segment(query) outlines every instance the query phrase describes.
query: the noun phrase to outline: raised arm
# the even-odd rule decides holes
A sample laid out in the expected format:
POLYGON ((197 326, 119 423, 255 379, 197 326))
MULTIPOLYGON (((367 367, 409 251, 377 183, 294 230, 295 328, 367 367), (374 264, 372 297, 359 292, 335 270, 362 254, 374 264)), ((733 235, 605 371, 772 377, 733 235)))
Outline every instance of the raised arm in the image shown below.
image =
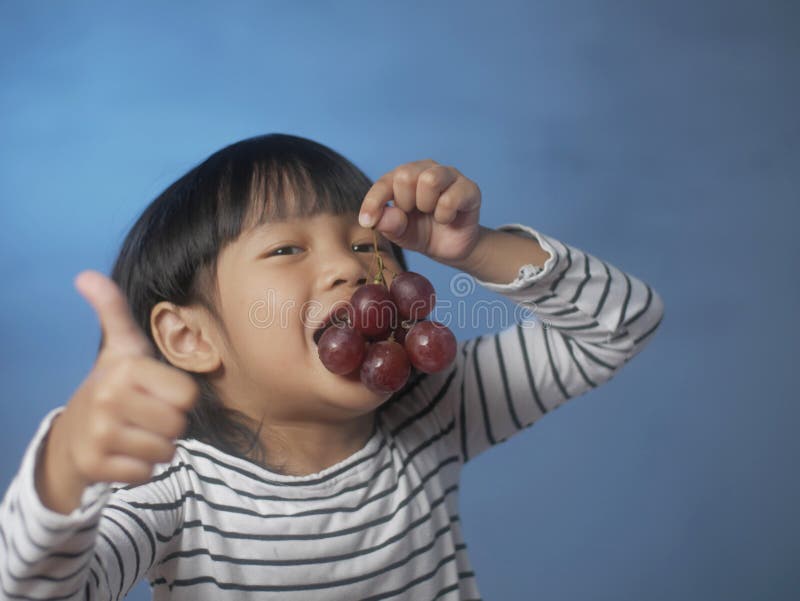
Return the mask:
POLYGON ((440 373, 423 376, 408 392, 420 415, 432 413, 438 418, 438 427, 448 435, 464 462, 528 426, 569 399, 580 395, 607 381, 647 345, 662 319, 664 310, 660 296, 645 282, 586 252, 518 223, 501 227, 487 239, 492 257, 475 265, 461 265, 467 273, 495 281, 477 280, 480 284, 529 309, 539 320, 519 320, 501 331, 460 342, 454 366, 440 373))
POLYGON ((146 336, 139 330, 123 295, 114 282, 99 273, 86 271, 76 278, 76 287, 96 310, 103 332, 103 342, 93 368, 65 406, 50 413, 27 450, 20 469, 0 505, 0 584, 5 598, 68 599, 119 599, 153 564, 156 558, 156 532, 172 532, 180 522, 177 510, 151 513, 131 509, 137 498, 180 499, 174 480, 152 477, 175 457, 175 441, 185 429, 186 414, 194 404, 199 389, 189 375, 157 360, 146 336), (111 483, 131 485, 117 488, 111 497, 111 483))
POLYGON ((610 379, 628 361, 645 347, 663 317, 663 302, 650 286, 610 264, 579 249, 516 224, 494 230, 480 225, 479 215, 482 199, 478 185, 453 167, 425 160, 401 165, 379 178, 367 193, 360 209, 360 224, 373 227, 392 242, 474 276, 483 285, 530 309, 542 321, 511 325, 498 334, 483 336, 460 343, 454 366, 449 369, 411 382, 394 400, 405 397, 406 403, 389 403, 399 410, 400 429, 417 426, 420 436, 437 438, 446 434, 459 449, 463 461, 529 425, 560 404, 610 379), (438 424, 422 418, 426 415, 438 416, 438 424))
POLYGON ((0 582, 3 599, 73 599, 112 600, 121 599, 145 575, 155 573, 159 559, 167 548, 168 534, 173 532, 183 523, 180 479, 173 464, 156 465, 151 481, 138 486, 113 486, 109 483, 98 483, 84 490, 78 506, 68 514, 59 513, 45 506, 35 487, 36 467, 46 446, 51 423, 64 408, 57 408, 47 415, 24 454, 20 469, 12 481, 0 504, 0 582), (147 501, 174 501, 174 509, 146 510, 147 501))

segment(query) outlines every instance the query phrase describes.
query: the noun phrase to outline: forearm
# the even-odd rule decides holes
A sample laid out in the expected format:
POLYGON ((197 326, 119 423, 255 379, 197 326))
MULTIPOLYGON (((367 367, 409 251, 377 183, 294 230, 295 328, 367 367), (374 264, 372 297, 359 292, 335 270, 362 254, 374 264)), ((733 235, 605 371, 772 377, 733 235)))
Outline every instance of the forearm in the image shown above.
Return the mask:
MULTIPOLYGON (((42 423, 26 449, 19 470, 13 479, 0 505, 0 532, 5 542, 6 553, 0 552, 0 566, 6 594, 23 598, 74 598, 66 594, 72 592, 75 598, 82 596, 97 538, 97 528, 102 500, 97 494, 84 496, 85 506, 77 508, 67 515, 54 511, 43 505, 35 484, 36 459, 43 456, 45 436, 51 431, 54 413, 50 413, 42 423)), ((95 564, 95 574, 101 574, 95 564)))
POLYGON ((80 480, 68 464, 66 455, 61 444, 61 414, 54 419, 48 433, 43 441, 43 447, 37 458, 34 474, 34 483, 41 502, 46 508, 66 516, 79 506, 83 492, 88 485, 80 480))
POLYGON ((461 261, 445 262, 449 266, 469 274, 479 280, 492 283, 503 284, 509 283, 517 277, 519 270, 523 265, 530 264, 542 267, 550 257, 549 253, 543 249, 535 239, 525 236, 480 226, 479 238, 473 250, 468 257, 461 261))
MULTIPOLYGON (((531 424, 566 401, 601 385, 612 377, 651 340, 663 314, 663 304, 657 293, 645 282, 610 263, 523 224, 511 224, 501 229, 501 233, 520 232, 514 238, 485 234, 481 247, 489 249, 489 256, 509 263, 507 271, 498 270, 484 253, 471 253, 472 260, 452 265, 483 278, 503 279, 504 283, 486 283, 487 289, 502 295, 525 310, 513 314, 514 322, 495 334, 489 332, 463 342, 453 373, 461 374, 463 386, 444 386, 444 376, 430 375, 428 391, 445 390, 445 396, 438 404, 443 424, 455 419, 456 446, 466 461, 531 424), (550 258, 539 255, 541 270, 519 269, 522 265, 535 264, 539 242, 550 258), (503 243, 513 243, 511 251, 503 243)), ((504 324, 509 324, 508 313, 504 313, 504 324)))

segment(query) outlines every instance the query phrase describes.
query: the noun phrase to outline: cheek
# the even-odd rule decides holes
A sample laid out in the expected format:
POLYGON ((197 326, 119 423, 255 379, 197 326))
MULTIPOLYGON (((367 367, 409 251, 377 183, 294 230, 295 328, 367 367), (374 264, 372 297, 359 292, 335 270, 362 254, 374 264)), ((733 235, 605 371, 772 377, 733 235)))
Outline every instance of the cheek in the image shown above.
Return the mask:
POLYGON ((263 293, 251 295, 242 312, 247 314, 247 325, 257 330, 281 328, 288 329, 297 317, 297 304, 294 300, 282 298, 272 289, 267 289, 263 293))
POLYGON ((262 315, 254 325, 249 323, 235 334, 238 356, 237 361, 252 379, 276 384, 285 377, 295 373, 298 368, 306 365, 302 355, 306 352, 305 340, 302 336, 302 331, 296 322, 287 323, 278 315, 274 315, 267 323, 262 315))
POLYGON ((241 359, 249 363, 262 363, 262 358, 270 355, 281 356, 281 350, 285 356, 293 344, 292 339, 298 339, 298 331, 297 302, 279 294, 273 289, 256 290, 252 289, 241 293, 235 302, 229 303, 225 318, 232 343, 236 346, 241 359))

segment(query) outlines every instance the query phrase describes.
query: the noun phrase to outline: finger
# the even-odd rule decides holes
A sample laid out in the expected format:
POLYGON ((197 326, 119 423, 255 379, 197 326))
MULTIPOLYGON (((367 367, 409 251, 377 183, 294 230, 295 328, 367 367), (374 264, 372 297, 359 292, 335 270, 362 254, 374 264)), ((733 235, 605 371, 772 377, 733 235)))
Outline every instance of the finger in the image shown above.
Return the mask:
POLYGON ((130 368, 127 376, 131 382, 156 398, 167 402, 174 408, 184 412, 191 410, 195 403, 199 394, 199 388, 193 378, 183 371, 154 359, 148 358, 136 362, 134 366, 130 368))
POLYGON ((418 211, 407 213, 395 207, 385 207, 382 224, 375 227, 385 227, 401 233, 393 234, 381 232, 386 238, 403 248, 416 251, 423 248, 430 235, 430 220, 423 214, 418 211))
POLYGON ((134 319, 126 299, 116 283, 101 273, 93 270, 87 270, 78 274, 73 283, 79 292, 89 303, 93 308, 100 322, 103 338, 103 348, 111 347, 116 350, 131 354, 152 356, 154 353, 151 344, 134 319))
POLYGON ((480 206, 480 202, 481 198, 479 188, 470 180, 460 176, 439 198, 437 206, 434 214, 434 219, 437 223, 444 224, 452 223, 458 215, 459 212, 466 213, 477 210, 480 206))
POLYGON ((386 238, 395 243, 404 236, 408 225, 408 218, 406 213, 397 207, 387 206, 384 210, 381 218, 374 228, 386 237, 386 238))
POLYGON ((372 186, 368 191, 362 203, 359 215, 359 222, 362 227, 373 227, 380 220, 385 206, 392 199, 393 191, 390 176, 384 176, 374 182, 372 186))
POLYGON ((432 213, 435 209, 442 193, 450 186, 457 181, 459 175, 458 171, 450 167, 439 165, 435 165, 425 170, 419 175, 415 192, 417 209, 424 213, 432 213))
POLYGON ((186 413, 154 397, 148 393, 139 392, 134 390, 128 396, 121 405, 121 417, 126 424, 152 432, 167 439, 176 439, 181 437, 186 430, 187 420, 186 413))
POLYGON ((458 212, 457 210, 450 209, 450 208, 440 203, 437 207, 434 213, 434 221, 439 224, 443 225, 447 225, 453 222, 457 216, 458 212))
POLYGON ((419 163, 410 163, 398 167, 394 172, 392 177, 393 195, 395 205, 406 212, 410 212, 416 208, 416 193, 418 178, 427 167, 419 163))
POLYGON ((175 445, 171 440, 159 435, 137 427, 124 426, 104 450, 110 455, 117 455, 127 457, 152 464, 157 463, 166 463, 172 460, 175 452, 175 445))
MULTIPOLYGON (((367 192, 361 206, 359 214, 359 224, 368 228, 372 227, 380 220, 384 208, 390 200, 395 200, 395 204, 399 206, 395 197, 394 182, 395 176, 400 168, 398 168, 384 175, 374 182, 373 186, 367 192)), ((408 166, 419 171, 423 170, 435 164, 435 161, 426 158, 426 160, 408 164, 400 167, 408 166)), ((412 205, 408 210, 414 206, 412 205)))

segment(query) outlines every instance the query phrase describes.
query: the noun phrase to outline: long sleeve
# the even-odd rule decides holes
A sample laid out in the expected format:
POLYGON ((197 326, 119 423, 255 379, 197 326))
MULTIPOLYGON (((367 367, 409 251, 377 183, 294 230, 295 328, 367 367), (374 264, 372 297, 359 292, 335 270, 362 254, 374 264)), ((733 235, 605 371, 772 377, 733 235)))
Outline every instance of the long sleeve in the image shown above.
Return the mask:
POLYGON ((58 407, 45 417, 23 456, 20 469, 12 481, 0 505, 0 579, 2 599, 121 599, 155 564, 165 550, 158 533, 172 533, 182 522, 180 496, 173 478, 160 477, 170 473, 169 464, 157 464, 152 480, 140 486, 116 488, 110 484, 98 483, 85 490, 79 507, 67 516, 53 511, 43 505, 35 489, 34 472, 36 461, 53 419, 64 408, 58 407), (149 511, 137 506, 139 499, 177 505, 174 511, 149 511))
POLYGON ((450 430, 452 443, 464 462, 527 427, 568 400, 584 393, 611 379, 626 363, 646 346, 661 322, 664 310, 660 296, 645 282, 586 252, 521 224, 509 224, 498 229, 535 238, 551 256, 542 268, 531 264, 523 265, 516 280, 507 284, 490 283, 476 280, 479 284, 512 300, 523 315, 528 311, 539 319, 521 319, 497 333, 459 342, 454 366, 442 372, 422 376, 414 386, 413 395, 427 400, 424 412, 433 412, 441 427, 450 430))

